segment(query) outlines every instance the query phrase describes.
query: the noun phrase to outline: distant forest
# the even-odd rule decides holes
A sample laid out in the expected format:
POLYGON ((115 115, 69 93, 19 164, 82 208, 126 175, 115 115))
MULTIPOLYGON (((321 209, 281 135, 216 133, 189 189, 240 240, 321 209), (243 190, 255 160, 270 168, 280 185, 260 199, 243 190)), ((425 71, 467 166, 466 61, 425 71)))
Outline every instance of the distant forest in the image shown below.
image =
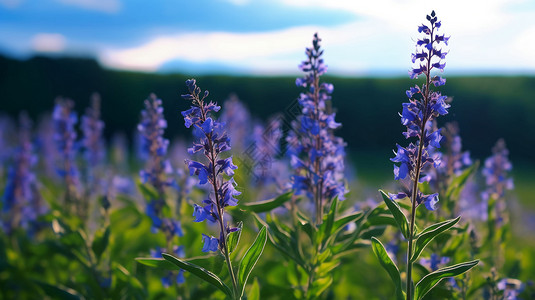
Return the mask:
MULTIPOLYGON (((77 112, 82 113, 87 105, 93 92, 98 92, 102 99, 102 117, 106 123, 106 134, 109 138, 116 131, 129 135, 134 132, 144 100, 152 92, 162 99, 168 124, 167 137, 190 135, 185 129, 179 113, 189 105, 179 96, 186 91, 184 81, 190 77, 186 74, 155 74, 119 71, 104 69, 96 61, 89 59, 36 57, 23 61, 0 57, 0 112, 16 117, 20 111, 26 110, 34 120, 43 113, 52 111, 56 96, 68 97, 75 101, 77 112)), ((446 73, 447 84, 440 89, 442 93, 454 97, 449 116, 441 118, 441 122, 453 120, 458 121, 464 149, 470 150, 474 156, 480 158, 490 155, 491 148, 499 137, 504 137, 513 158, 535 162, 535 77, 451 77, 446 73)), ((334 89, 332 105, 337 112, 336 120, 344 125, 336 132, 348 142, 350 151, 383 151, 395 148, 395 143, 402 141, 402 126, 397 115, 401 110, 401 103, 406 101, 405 90, 422 81, 405 78, 352 78, 324 76, 323 81, 333 83, 334 89)), ((295 101, 302 89, 295 86, 295 77, 252 77, 211 75, 196 77, 199 86, 210 91, 210 99, 222 103, 234 92, 246 105, 254 117, 264 120, 274 114, 279 113, 288 120, 292 119, 295 101)))

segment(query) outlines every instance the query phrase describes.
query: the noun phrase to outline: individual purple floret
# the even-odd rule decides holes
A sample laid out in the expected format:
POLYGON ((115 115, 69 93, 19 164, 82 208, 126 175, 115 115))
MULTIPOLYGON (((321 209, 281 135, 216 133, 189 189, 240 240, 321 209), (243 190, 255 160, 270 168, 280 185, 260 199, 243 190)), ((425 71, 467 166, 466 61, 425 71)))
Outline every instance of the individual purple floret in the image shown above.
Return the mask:
POLYGON ((508 278, 504 278, 497 283, 497 286, 498 290, 503 291, 503 298, 501 299, 508 300, 514 300, 519 299, 518 296, 523 290, 524 286, 523 286, 522 282, 516 279, 508 278))
POLYGON ((58 173, 65 181, 67 188, 67 193, 66 197, 68 204, 78 198, 80 189, 79 174, 75 159, 77 149, 76 148, 76 142, 77 134, 75 128, 78 118, 76 113, 74 110, 74 103, 72 100, 59 98, 56 102, 56 105, 53 112, 54 134, 54 138, 58 150, 59 162, 58 173))
POLYGON ((31 140, 31 122, 25 113, 20 116, 19 145, 15 152, 14 161, 14 165, 9 168, 7 176, 7 181, 2 198, 2 226, 4 231, 9 234, 13 230, 20 227, 26 230, 30 235, 39 229, 40 224, 37 218, 48 211, 38 189, 38 184, 36 176, 33 170, 37 162, 37 157, 33 152, 33 146, 31 140))
POLYGON ((406 92, 409 102, 403 104, 400 122, 408 128, 403 134, 407 139, 415 137, 419 140, 415 143, 410 143, 407 147, 397 146, 396 156, 391 161, 400 164, 394 166, 395 179, 404 183, 403 191, 391 196, 392 200, 408 197, 418 205, 424 203, 427 209, 435 211, 438 200, 438 194, 425 195, 418 189, 417 182, 430 180, 422 172, 425 167, 432 164, 436 169, 440 164, 440 158, 433 152, 434 148, 440 148, 440 143, 442 139, 441 129, 432 130, 432 121, 438 116, 447 114, 450 106, 446 101, 447 97, 430 89, 430 85, 440 86, 444 84, 446 80, 438 76, 432 76, 431 71, 436 68, 443 72, 444 66, 443 60, 447 53, 440 48, 442 43, 447 44, 449 37, 445 37, 436 33, 441 25, 433 11, 428 18, 430 24, 419 26, 418 31, 425 36, 417 41, 416 53, 412 55, 413 64, 418 61, 418 66, 413 68, 410 72, 411 78, 415 78, 423 74, 426 78, 426 82, 421 87, 417 86, 412 87, 406 92))
POLYGON ((305 193, 314 203, 317 223, 321 222, 324 205, 336 197, 340 200, 344 200, 347 192, 343 178, 345 153, 344 148, 346 144, 343 139, 334 136, 333 130, 340 127, 340 123, 335 122, 335 114, 330 111, 327 104, 331 99, 334 85, 326 83, 320 83, 320 76, 326 72, 327 68, 321 57, 324 51, 320 48, 320 39, 316 32, 313 39, 313 47, 306 49, 307 60, 303 61, 299 68, 306 74, 303 78, 297 78, 296 86, 307 88, 307 92, 301 93, 298 99, 302 113, 293 124, 293 129, 287 137, 288 151, 295 174, 292 178, 293 188, 297 195, 305 193))
POLYGON ((234 171, 238 167, 232 163, 232 156, 223 159, 220 154, 230 150, 230 138, 224 130, 223 124, 213 117, 213 113, 218 112, 221 108, 212 102, 205 102, 208 92, 201 93, 201 89, 197 87, 194 79, 185 81, 189 92, 181 97, 192 103, 191 108, 182 112, 187 128, 198 128, 202 134, 193 143, 192 147, 187 150, 192 155, 200 151, 204 156, 205 163, 188 159, 184 160, 190 171, 190 175, 197 176, 201 185, 209 183, 211 187, 211 192, 201 205, 194 204, 194 222, 207 220, 218 223, 220 228, 219 238, 211 237, 203 234, 203 252, 215 251, 220 250, 226 258, 229 254, 226 244, 226 235, 237 230, 224 223, 224 211, 226 206, 236 206, 238 201, 235 197, 241 193, 236 190, 236 183, 233 178, 234 171))
POLYGON ((485 201, 491 198, 500 199, 505 195, 505 190, 511 190, 514 188, 513 179, 509 175, 512 169, 512 165, 508 158, 509 152, 503 139, 500 139, 492 149, 493 155, 485 160, 485 164, 482 173, 485 177, 487 189, 482 193, 482 197, 485 201))

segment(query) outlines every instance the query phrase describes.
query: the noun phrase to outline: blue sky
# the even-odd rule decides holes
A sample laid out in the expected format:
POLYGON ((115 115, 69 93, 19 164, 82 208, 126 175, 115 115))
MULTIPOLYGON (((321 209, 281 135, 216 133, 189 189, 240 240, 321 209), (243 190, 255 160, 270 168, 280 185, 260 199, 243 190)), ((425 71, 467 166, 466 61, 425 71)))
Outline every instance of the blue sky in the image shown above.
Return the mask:
POLYGON ((446 71, 451 74, 535 74, 535 0, 480 0, 418 1, 400 0, 349 1, 335 0, 198 0, 194 1, 168 0, 0 0, 0 52, 13 57, 25 58, 37 53, 53 55, 78 55, 95 57, 101 64, 109 68, 155 72, 186 72, 192 75, 203 73, 233 73, 263 75, 296 74, 299 62, 304 59, 304 50, 311 42, 313 32, 319 32, 325 51, 325 58, 331 74, 346 75, 403 75, 410 67, 410 57, 417 36, 417 26, 425 20, 425 15, 434 9, 442 20, 444 33, 451 35, 446 71))

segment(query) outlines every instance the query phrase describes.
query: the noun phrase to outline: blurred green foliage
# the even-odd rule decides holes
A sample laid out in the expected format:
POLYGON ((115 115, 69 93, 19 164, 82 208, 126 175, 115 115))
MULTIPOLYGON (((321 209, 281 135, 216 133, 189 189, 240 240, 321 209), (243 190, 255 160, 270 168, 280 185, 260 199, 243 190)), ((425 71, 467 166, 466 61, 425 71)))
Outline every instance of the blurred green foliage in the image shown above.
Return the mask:
MULTIPOLYGON (((178 74, 154 74, 107 70, 100 67, 96 61, 88 59, 35 57, 25 61, 21 61, 0 57, 0 97, 2 104, 0 110, 14 116, 24 109, 34 118, 52 109, 56 96, 71 97, 76 103, 76 109, 80 112, 88 106, 91 93, 98 92, 103 97, 102 116, 106 124, 107 137, 117 131, 132 133, 136 127, 144 100, 152 91, 162 99, 169 125, 166 135, 170 137, 177 135, 189 136, 178 114, 188 106, 179 96, 186 91, 182 84, 190 76, 178 74)), ((454 97, 454 104, 443 122, 455 120, 459 123, 465 149, 469 149, 475 157, 481 158, 489 155, 491 146, 501 137, 505 138, 514 162, 519 159, 535 163, 535 157, 532 153, 535 143, 535 117, 535 77, 454 77, 446 75, 448 82, 442 93, 454 97)), ((326 81, 334 84, 333 103, 337 111, 337 121, 344 125, 337 133, 347 141, 351 151, 379 151, 388 156, 393 146, 404 138, 400 133, 402 126, 394 116, 401 110, 401 103, 407 99, 403 91, 418 82, 407 78, 357 78, 325 77, 326 81)), ((301 89, 295 86, 295 77, 261 77, 215 76, 195 76, 205 86, 209 86, 212 98, 220 103, 232 93, 237 94, 255 116, 264 119, 275 113, 283 113, 289 120, 293 116, 291 110, 301 89)))

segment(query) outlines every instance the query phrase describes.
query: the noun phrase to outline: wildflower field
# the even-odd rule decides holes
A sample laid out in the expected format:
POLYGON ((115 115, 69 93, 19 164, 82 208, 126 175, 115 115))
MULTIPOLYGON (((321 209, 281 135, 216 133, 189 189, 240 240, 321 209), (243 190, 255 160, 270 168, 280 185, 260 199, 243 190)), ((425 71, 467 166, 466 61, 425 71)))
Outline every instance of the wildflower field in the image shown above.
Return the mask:
MULTIPOLYGON (((535 223, 533 151, 535 144, 532 97, 535 78, 445 78, 444 72, 451 47, 449 32, 443 32, 440 16, 433 11, 415 22, 415 52, 407 54, 408 78, 366 79, 326 77, 328 63, 323 60, 322 32, 312 33, 299 68, 303 75, 295 79, 203 76, 193 80, 180 75, 151 75, 121 72, 106 72, 84 60, 68 62, 86 71, 70 78, 60 75, 31 83, 32 89, 14 89, 16 78, 42 78, 27 65, 0 58, 6 75, 0 76, 2 99, 0 123, 0 299, 447 299, 535 299, 535 223), (45 87, 59 84, 68 95, 86 95, 74 100, 56 95, 45 87), (87 74, 95 75, 100 94, 83 85, 87 74), (15 102, 18 94, 35 102, 15 102)), ((53 68, 61 75, 65 61, 37 58, 30 62, 44 73, 53 68)))

